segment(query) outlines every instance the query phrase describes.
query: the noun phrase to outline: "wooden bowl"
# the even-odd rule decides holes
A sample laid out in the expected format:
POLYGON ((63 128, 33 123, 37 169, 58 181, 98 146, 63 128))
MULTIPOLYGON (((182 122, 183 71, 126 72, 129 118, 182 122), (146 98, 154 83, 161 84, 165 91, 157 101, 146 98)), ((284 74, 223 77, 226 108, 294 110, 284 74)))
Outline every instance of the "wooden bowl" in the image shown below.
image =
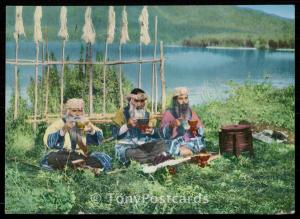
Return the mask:
POLYGON ((201 153, 197 156, 199 156, 200 161, 204 162, 208 161, 211 155, 212 154, 206 153, 201 153))
POLYGON ((196 127, 198 122, 197 120, 188 120, 188 124, 192 127, 196 127))
POLYGON ((176 168, 171 166, 168 166, 167 168, 169 173, 172 175, 174 175, 176 172, 176 168))
POLYGON ((149 122, 149 119, 137 119, 137 126, 141 131, 143 133, 145 132, 148 127, 149 129, 149 124, 148 126, 149 122))
POLYGON ((208 161, 211 156, 211 154, 209 153, 201 153, 197 155, 191 157, 191 162, 197 164, 202 167, 205 167, 207 165, 208 161))

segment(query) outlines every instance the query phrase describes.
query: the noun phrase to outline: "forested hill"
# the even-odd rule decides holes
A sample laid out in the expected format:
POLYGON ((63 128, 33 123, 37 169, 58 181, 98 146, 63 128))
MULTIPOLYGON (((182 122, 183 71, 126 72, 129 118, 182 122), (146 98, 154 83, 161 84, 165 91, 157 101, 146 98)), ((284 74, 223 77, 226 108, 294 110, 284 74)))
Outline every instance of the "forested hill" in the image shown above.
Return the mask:
MULTIPOLYGON (((204 38, 229 38, 227 37, 256 39, 260 38, 277 40, 294 41, 295 27, 295 21, 253 10, 241 8, 234 6, 199 5, 199 6, 189 5, 191 6, 148 6, 149 18, 149 26, 150 38, 154 40, 154 17, 158 15, 158 39, 163 41, 167 44, 181 44, 190 40, 198 41, 204 38)), ((60 6, 43 6, 42 28, 43 34, 47 33, 49 40, 54 41, 59 39, 57 36, 60 26, 60 6)), ((68 30, 71 41, 81 41, 82 29, 84 23, 84 16, 86 7, 82 6, 67 6, 68 11, 67 15, 68 19, 68 30)), ((105 42, 107 24, 108 6, 92 6, 92 18, 96 34, 96 42, 105 42)), ((138 43, 140 29, 138 18, 143 6, 127 6, 129 35, 132 43, 138 43)), ((26 36, 26 40, 33 40, 34 19, 33 21, 35 6, 23 6, 23 17, 26 36)), ((13 35, 15 19, 15 6, 8 6, 6 9, 6 40, 13 40, 13 35)), ((120 29, 122 6, 115 6, 116 18, 116 29, 115 42, 118 42, 120 29)))

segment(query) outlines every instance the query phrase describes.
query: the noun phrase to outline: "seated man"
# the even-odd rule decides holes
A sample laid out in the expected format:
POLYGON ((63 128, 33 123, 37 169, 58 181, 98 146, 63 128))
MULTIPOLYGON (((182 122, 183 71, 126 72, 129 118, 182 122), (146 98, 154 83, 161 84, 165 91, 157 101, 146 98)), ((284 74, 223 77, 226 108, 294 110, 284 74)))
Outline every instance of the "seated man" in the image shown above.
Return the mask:
POLYGON ((65 105, 66 112, 64 117, 51 124, 47 129, 44 136, 44 142, 52 151, 45 156, 41 162, 41 165, 46 168, 53 169, 61 169, 68 165, 74 167, 74 161, 83 160, 86 165, 95 168, 102 168, 106 171, 111 169, 111 158, 107 155, 105 153, 95 152, 90 155, 87 154, 87 145, 100 145, 103 138, 102 130, 95 126, 84 117, 84 103, 82 99, 73 98, 68 100, 65 105))
POLYGON ((128 105, 116 112, 115 118, 113 120, 114 124, 112 127, 113 137, 117 139, 117 144, 115 145, 116 157, 124 164, 128 164, 130 160, 134 160, 140 162, 141 164, 150 163, 155 165, 170 158, 165 152, 165 147, 163 139, 160 138, 159 129, 153 128, 156 124, 156 120, 150 118, 149 112, 145 108, 145 104, 147 97, 143 89, 135 88, 127 98, 128 102, 128 105))
POLYGON ((175 89, 173 96, 172 103, 172 107, 165 112, 162 119, 161 124, 161 130, 165 140, 167 147, 167 152, 173 155, 178 156, 190 156, 194 153, 200 152, 205 146, 203 136, 204 131, 204 127, 201 121, 197 115, 189 106, 188 91, 186 87, 180 87, 175 89), (191 132, 190 127, 188 121, 195 121, 196 125, 195 132, 191 132))

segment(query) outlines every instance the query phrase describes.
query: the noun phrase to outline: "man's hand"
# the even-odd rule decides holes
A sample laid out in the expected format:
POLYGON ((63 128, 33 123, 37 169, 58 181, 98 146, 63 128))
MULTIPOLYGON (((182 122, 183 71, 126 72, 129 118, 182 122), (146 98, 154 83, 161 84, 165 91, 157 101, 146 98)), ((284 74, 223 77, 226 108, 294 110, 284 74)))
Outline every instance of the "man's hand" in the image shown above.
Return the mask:
POLYGON ((143 134, 152 134, 153 130, 153 128, 151 127, 149 127, 145 129, 145 133, 143 134))
POLYGON ((69 130, 75 126, 75 122, 73 121, 67 121, 62 129, 63 129, 64 133, 68 132, 69 130))
POLYGON ((84 132, 94 134, 95 133, 95 129, 93 125, 90 121, 89 121, 85 123, 85 126, 83 130, 84 132))
POLYGON ((180 126, 181 123, 180 120, 176 119, 170 122, 170 127, 173 128, 180 126))
POLYGON ((84 130, 84 132, 87 132, 92 133, 94 130, 94 128, 91 122, 87 121, 89 122, 86 122, 84 130))
POLYGON ((132 118, 130 118, 127 123, 127 126, 130 127, 136 127, 137 123, 137 120, 132 118))

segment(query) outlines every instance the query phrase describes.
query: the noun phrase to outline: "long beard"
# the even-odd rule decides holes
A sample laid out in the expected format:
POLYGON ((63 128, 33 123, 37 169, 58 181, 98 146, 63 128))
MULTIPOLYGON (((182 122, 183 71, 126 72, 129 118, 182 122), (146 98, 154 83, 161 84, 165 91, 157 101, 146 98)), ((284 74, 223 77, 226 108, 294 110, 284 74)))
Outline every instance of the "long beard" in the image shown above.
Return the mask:
MULTIPOLYGON (((75 124, 75 126, 69 130, 70 138, 71 138, 72 146, 75 142, 75 146, 80 142, 82 142, 83 132, 83 130, 78 128, 75 124)), ((67 123, 69 121, 77 122, 78 121, 83 121, 84 117, 85 116, 78 116, 66 115, 66 119, 67 123)))
POLYGON ((82 142, 83 130, 79 129, 75 126, 74 127, 70 129, 69 134, 70 134, 71 142, 73 142, 77 144, 79 143, 77 142, 82 142))
POLYGON ((145 118, 146 112, 144 108, 137 109, 136 107, 130 104, 129 115, 130 113, 130 118, 137 118, 135 119, 141 118, 145 118))
POLYGON ((178 118, 182 117, 185 118, 189 118, 190 116, 190 110, 189 105, 188 103, 184 104, 180 104, 177 102, 176 101, 173 105, 174 110, 176 114, 178 117, 178 118))

